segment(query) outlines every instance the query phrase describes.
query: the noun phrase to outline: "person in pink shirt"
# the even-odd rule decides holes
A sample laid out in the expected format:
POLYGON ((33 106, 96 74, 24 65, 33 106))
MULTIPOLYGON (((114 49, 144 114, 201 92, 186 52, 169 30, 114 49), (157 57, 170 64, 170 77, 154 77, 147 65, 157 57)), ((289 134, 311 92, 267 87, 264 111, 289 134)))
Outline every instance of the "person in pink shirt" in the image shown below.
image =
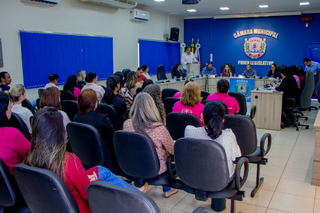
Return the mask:
POLYGON ((9 125, 9 120, 11 117, 11 106, 8 94, 0 92, 0 158, 3 162, 8 168, 12 174, 12 167, 17 164, 22 162, 28 151, 30 147, 30 143, 18 129, 12 127, 8 127, 9 125))
POLYGON ((77 102, 78 100, 79 95, 81 92, 81 90, 77 87, 78 83, 77 77, 74 75, 70 75, 72 76, 69 76, 63 88, 63 89, 71 92, 74 96, 76 100, 77 102))
MULTIPOLYGON (((180 100, 182 92, 176 92, 173 97, 174 98, 179 98, 180 100)), ((184 86, 191 81, 187 79, 184 84, 184 86)), ((192 80, 191 80, 192 82, 194 81, 192 80)))
POLYGON ((182 93, 180 101, 176 102, 173 107, 172 112, 181 113, 189 113, 194 115, 197 116, 201 124, 201 126, 203 126, 203 122, 201 119, 201 114, 203 110, 204 106, 201 102, 202 98, 201 96, 201 92, 199 87, 196 83, 192 82, 188 82, 184 87, 182 91, 182 93))
POLYGON ((234 76, 233 75, 233 73, 228 64, 225 64, 224 70, 222 70, 221 76, 226 77, 234 76))
POLYGON ((227 105, 229 114, 233 115, 238 113, 240 109, 240 107, 237 101, 234 97, 230 97, 228 93, 229 89, 229 83, 227 80, 223 79, 222 79, 218 81, 217 86, 217 92, 208 96, 207 100, 221 101, 227 105))

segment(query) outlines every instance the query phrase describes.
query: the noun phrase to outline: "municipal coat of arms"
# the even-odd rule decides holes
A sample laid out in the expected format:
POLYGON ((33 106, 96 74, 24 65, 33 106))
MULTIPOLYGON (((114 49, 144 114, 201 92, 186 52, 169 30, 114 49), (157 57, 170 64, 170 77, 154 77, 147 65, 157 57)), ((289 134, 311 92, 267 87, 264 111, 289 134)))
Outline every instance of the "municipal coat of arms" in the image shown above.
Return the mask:
POLYGON ((265 37, 262 41, 262 39, 258 37, 253 37, 248 40, 247 38, 245 39, 244 48, 245 54, 252 59, 256 59, 259 58, 265 54, 266 48, 266 41, 265 37))

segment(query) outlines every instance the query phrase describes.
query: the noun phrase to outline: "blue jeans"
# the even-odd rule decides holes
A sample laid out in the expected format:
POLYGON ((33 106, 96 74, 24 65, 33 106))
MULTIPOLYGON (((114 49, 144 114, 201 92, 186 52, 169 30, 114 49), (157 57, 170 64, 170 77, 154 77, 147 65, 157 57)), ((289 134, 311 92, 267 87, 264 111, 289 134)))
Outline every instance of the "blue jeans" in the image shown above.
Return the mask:
POLYGON ((129 188, 137 189, 126 182, 114 174, 106 168, 102 166, 97 166, 98 170, 98 179, 99 179, 104 182, 105 182, 118 186, 129 188))
POLYGON ((169 192, 171 189, 171 187, 161 186, 163 187, 163 192, 166 193, 164 192, 169 192))

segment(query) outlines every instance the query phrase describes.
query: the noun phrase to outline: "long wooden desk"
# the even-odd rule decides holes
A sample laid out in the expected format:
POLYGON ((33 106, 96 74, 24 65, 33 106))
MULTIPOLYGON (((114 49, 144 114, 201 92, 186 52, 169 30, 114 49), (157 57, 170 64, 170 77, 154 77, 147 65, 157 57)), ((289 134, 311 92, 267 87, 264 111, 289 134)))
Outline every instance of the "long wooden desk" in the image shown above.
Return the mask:
POLYGON ((320 110, 317 115, 316 119, 314 123, 314 127, 316 128, 316 132, 315 143, 314 154, 313 167, 311 184, 313 185, 320 186, 320 110))

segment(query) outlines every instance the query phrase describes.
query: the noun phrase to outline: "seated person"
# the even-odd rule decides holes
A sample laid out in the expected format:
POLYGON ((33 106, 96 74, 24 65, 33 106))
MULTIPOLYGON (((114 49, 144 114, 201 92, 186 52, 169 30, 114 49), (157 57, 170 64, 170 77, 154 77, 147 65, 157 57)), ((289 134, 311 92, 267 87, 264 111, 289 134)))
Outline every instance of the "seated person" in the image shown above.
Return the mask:
POLYGON ((150 75, 148 73, 149 69, 148 65, 145 64, 145 65, 140 66, 142 67, 143 75, 144 76, 148 79, 151 79, 150 75))
MULTIPOLYGON (((293 106, 293 102, 289 100, 286 99, 288 98, 292 98, 296 100, 298 100, 299 96, 299 91, 297 83, 295 79, 292 75, 291 70, 287 67, 283 67, 280 71, 281 74, 283 78, 281 84, 278 84, 275 89, 278 91, 282 91, 283 93, 283 98, 282 107, 289 107, 293 106)), ((281 119, 284 125, 285 126, 286 126, 290 125, 293 121, 293 116, 291 111, 283 108, 282 113, 282 117, 281 119)))
POLYGON ((247 78, 255 78, 253 77, 257 76, 257 74, 256 70, 252 69, 252 66, 249 64, 248 63, 246 70, 241 74, 247 78))
POLYGON ((271 69, 268 73, 268 77, 272 77, 275 78, 279 77, 280 78, 281 77, 280 73, 277 68, 275 63, 274 62, 271 66, 271 69))
POLYGON ((210 60, 205 67, 204 66, 201 72, 201 74, 202 76, 207 75, 217 75, 216 68, 212 66, 214 65, 212 63, 210 60))
POLYGON ((182 78, 186 77, 186 75, 183 71, 182 73, 181 66, 181 64, 176 64, 174 70, 173 75, 177 77, 177 78, 181 78, 182 76, 182 78))
POLYGON ((79 95, 81 91, 78 87, 77 88, 78 82, 77 77, 74 75, 70 75, 72 76, 69 76, 63 88, 63 90, 70 91, 74 96, 76 100, 77 102, 78 100, 79 95))
POLYGON ((84 85, 86 85, 85 79, 86 77, 86 71, 84 70, 80 70, 77 72, 78 88, 81 90, 82 89, 84 85))
POLYGON ((164 124, 165 126, 166 122, 166 115, 163 102, 162 103, 161 93, 161 89, 159 85, 155 84, 150 84, 152 85, 149 85, 142 91, 149 94, 153 99, 162 119, 162 121, 164 124))
POLYGON ((0 91, 0 158, 8 168, 12 174, 12 167, 17 164, 21 163, 26 155, 30 147, 30 143, 21 132, 17 129, 13 127, 9 127, 9 121, 11 117, 11 105, 9 99, 9 95, 0 91))
MULTIPOLYGON (((134 102, 129 115, 130 118, 124 122, 123 127, 124 131, 136 132, 141 133, 148 136, 152 141, 154 145, 159 159, 160 165, 159 175, 163 173, 167 170, 166 161, 170 153, 172 156, 174 153, 174 142, 170 134, 164 125, 161 117, 151 96, 147 93, 142 92, 137 95, 134 102)), ((167 198, 174 194, 178 192, 178 190, 169 187, 163 186, 164 197, 167 198)))
POLYGON ((301 89, 300 80, 299 76, 298 75, 298 69, 295 65, 291 65, 289 68, 291 72, 297 83, 299 90, 301 89))
POLYGON ((1 83, 0 87, 2 90, 2 92, 9 91, 10 89, 11 88, 7 85, 11 85, 10 84, 12 80, 11 77, 9 73, 5 71, 4 71, 0 73, 0 77, 1 83))
POLYGON ((57 74, 53 73, 48 76, 49 80, 49 83, 46 84, 44 88, 45 89, 49 88, 50 87, 58 87, 56 86, 58 81, 59 77, 57 74))
POLYGON ((23 85, 21 84, 17 84, 19 85, 14 85, 9 91, 10 98, 12 103, 13 103, 12 110, 12 111, 20 116, 26 125, 29 131, 29 133, 31 133, 30 118, 32 116, 33 116, 32 112, 27 108, 22 106, 22 101, 25 100, 26 96, 26 91, 23 85))
MULTIPOLYGON (((87 186, 94 181, 103 181, 118 186, 130 188, 135 188, 130 185, 104 167, 98 166, 85 170, 82 165, 81 160, 74 154, 66 151, 66 140, 64 136, 66 132, 63 126, 61 114, 54 108, 51 107, 42 109, 36 112, 32 122, 32 129, 34 134, 31 140, 31 146, 24 163, 30 166, 47 169, 55 173, 65 182, 76 202, 79 208, 79 212, 84 213, 89 213, 91 212, 89 207, 87 193, 87 186)), ((147 184, 140 189, 146 191, 147 184)))
POLYGON ((144 80, 144 84, 143 82, 141 89, 142 87, 142 91, 145 90, 143 89, 149 85, 154 84, 153 80, 149 79, 148 78, 145 82, 144 80))
MULTIPOLYGON (((173 97, 174 98, 179 98, 180 99, 181 98, 181 94, 183 93, 180 92, 176 92, 173 97)), ((187 78, 184 83, 184 87, 188 82, 192 81, 190 82, 193 82, 193 79, 188 80, 187 78)))
MULTIPOLYGON (((215 142, 219 144, 224 148, 226 155, 229 172, 229 182, 233 181, 234 169, 233 162, 239 157, 241 156, 241 152, 239 147, 235 136, 231 129, 227 129, 223 130, 223 126, 225 114, 225 110, 221 103, 210 102, 205 105, 203 112, 201 114, 202 120, 204 120, 204 126, 196 128, 196 127, 188 125, 185 130, 185 137, 189 137, 193 138, 209 140, 215 142)), ((225 205, 226 199, 212 199, 212 203, 218 208, 225 205)))
POLYGON ((183 113, 189 113, 195 115, 199 120, 201 124, 201 126, 203 126, 203 122, 201 119, 201 114, 203 110, 204 106, 201 102, 202 98, 201 96, 201 92, 199 87, 196 83, 192 82, 188 82, 184 87, 182 91, 182 93, 180 101, 176 102, 173 107, 172 112, 183 113))
POLYGON ((141 83, 138 82, 138 78, 137 77, 136 72, 132 71, 130 71, 127 75, 126 81, 124 86, 128 89, 132 96, 134 96, 136 93, 137 88, 141 87, 141 83))
POLYGON ((229 83, 227 80, 223 79, 222 79, 218 81, 217 86, 217 92, 208 96, 206 100, 209 100, 220 101, 226 104, 227 105, 229 114, 232 115, 236 114, 240 111, 240 107, 237 101, 234 97, 230 97, 228 93, 229 89, 229 83))
POLYGON ((143 68, 142 67, 138 67, 136 73, 137 77, 137 81, 141 84, 146 80, 148 79, 143 75, 143 68))
POLYGON ((222 70, 221 76, 226 77, 234 76, 233 75, 233 73, 228 64, 225 64, 224 70, 222 70))
POLYGON ((82 91, 89 88, 95 91, 97 94, 98 99, 99 103, 100 103, 105 93, 105 91, 103 87, 99 85, 97 85, 97 81, 98 77, 95 72, 89 72, 86 77, 85 79, 86 81, 86 85, 84 85, 81 91, 82 91))

